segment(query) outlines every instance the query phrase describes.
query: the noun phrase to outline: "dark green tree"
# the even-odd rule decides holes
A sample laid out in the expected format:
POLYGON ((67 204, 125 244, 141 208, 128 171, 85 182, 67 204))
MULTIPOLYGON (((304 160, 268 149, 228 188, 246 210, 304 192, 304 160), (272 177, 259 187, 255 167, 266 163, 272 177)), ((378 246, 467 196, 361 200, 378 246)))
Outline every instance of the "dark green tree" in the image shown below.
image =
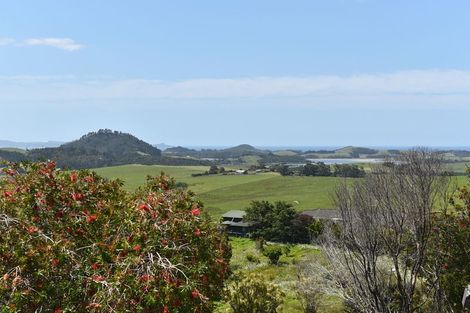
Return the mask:
POLYGON ((254 223, 254 229, 253 234, 256 238, 261 236, 267 240, 281 242, 291 242, 295 241, 294 234, 294 226, 292 220, 298 216, 292 205, 282 201, 275 202, 274 204, 267 201, 253 201, 250 206, 246 209, 246 213, 244 220, 254 223))

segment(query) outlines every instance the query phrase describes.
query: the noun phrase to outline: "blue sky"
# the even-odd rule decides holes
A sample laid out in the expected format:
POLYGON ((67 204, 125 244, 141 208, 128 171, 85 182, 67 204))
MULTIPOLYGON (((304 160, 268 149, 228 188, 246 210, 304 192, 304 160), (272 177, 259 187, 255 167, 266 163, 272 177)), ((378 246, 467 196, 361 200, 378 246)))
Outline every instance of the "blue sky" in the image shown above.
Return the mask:
POLYGON ((87 132, 101 128, 110 128, 130 132, 149 142, 188 145, 230 145, 244 143, 259 145, 332 145, 404 146, 409 145, 449 146, 470 145, 465 135, 470 108, 470 1, 382 1, 376 0, 238 1, 68 1, 6 1, 0 5, 0 138, 21 141, 72 140, 87 132))

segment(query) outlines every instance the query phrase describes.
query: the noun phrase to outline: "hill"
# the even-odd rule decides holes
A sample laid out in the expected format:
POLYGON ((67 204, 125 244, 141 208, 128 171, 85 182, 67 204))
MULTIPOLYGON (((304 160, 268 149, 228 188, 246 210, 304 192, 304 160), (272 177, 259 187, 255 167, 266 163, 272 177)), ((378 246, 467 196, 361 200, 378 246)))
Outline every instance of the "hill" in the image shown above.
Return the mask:
POLYGON ((205 163, 197 160, 178 158, 172 158, 162 157, 160 150, 130 134, 105 129, 97 132, 92 132, 83 136, 78 140, 67 143, 55 148, 34 149, 27 152, 27 158, 34 161, 50 159, 56 160, 59 166, 71 168, 92 168, 117 165, 132 164, 154 164, 177 165, 200 165, 205 163))
POLYGON ((6 161, 17 162, 22 161, 27 159, 27 157, 24 150, 19 149, 15 148, 1 148, 0 151, 0 161, 6 161))
POLYGON ((196 150, 183 147, 180 146, 172 148, 166 149, 164 152, 165 155, 169 155, 186 157, 188 156, 196 158, 205 159, 217 159, 222 160, 235 159, 240 158, 244 156, 263 156, 271 154, 271 152, 266 150, 261 150, 247 144, 242 144, 237 146, 224 149, 208 149, 196 150))

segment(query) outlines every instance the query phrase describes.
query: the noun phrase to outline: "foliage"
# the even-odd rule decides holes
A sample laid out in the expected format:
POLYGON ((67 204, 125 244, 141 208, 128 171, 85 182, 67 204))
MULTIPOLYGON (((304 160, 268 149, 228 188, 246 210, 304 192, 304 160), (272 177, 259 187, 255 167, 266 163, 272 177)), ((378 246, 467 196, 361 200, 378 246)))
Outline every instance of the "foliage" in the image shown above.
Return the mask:
POLYGON ((431 240, 431 254, 428 259, 430 266, 435 268, 439 283, 442 287, 446 298, 450 303, 456 312, 462 311, 462 307, 461 302, 464 288, 470 284, 470 251, 470 185, 460 187, 456 197, 451 198, 451 202, 453 210, 437 213, 434 217, 435 222, 431 240))
POLYGON ((292 221, 297 215, 295 209, 288 203, 280 201, 275 202, 274 204, 267 201, 253 201, 250 207, 246 208, 246 213, 244 220, 254 223, 254 228, 253 235, 255 238, 262 237, 269 241, 284 242, 292 242, 295 240, 293 231, 294 227, 292 221))
POLYGON ((305 176, 330 176, 332 175, 330 166, 323 163, 324 162, 319 162, 317 163, 308 163, 302 167, 300 169, 300 175, 305 176))
POLYGON ((54 162, 27 164, 13 164, 3 170, 8 178, 0 180, 0 270, 2 277, 0 284, 0 308, 5 312, 27 311, 66 312, 99 312, 103 311, 138 312, 207 312, 212 309, 212 300, 219 298, 227 270, 231 252, 225 238, 221 237, 216 227, 202 211, 201 203, 196 202, 192 193, 176 188, 176 182, 163 175, 149 179, 146 185, 132 194, 122 190, 122 182, 103 179, 95 173, 86 170, 70 172, 57 170, 54 162))
POLYGON ((356 178, 363 177, 365 176, 365 172, 363 168, 358 166, 357 164, 335 164, 333 167, 333 174, 334 176, 343 177, 349 177, 356 178))
POLYGON ((280 257, 285 253, 284 247, 280 245, 275 244, 271 244, 264 247, 262 254, 268 258, 271 264, 277 265, 279 262, 280 257))
POLYGON ((311 240, 316 240, 323 232, 325 227, 324 223, 321 220, 315 219, 308 225, 308 232, 310 236, 311 240))
POLYGON ((246 254, 246 257, 247 261, 251 262, 252 263, 260 263, 260 259, 256 256, 253 254, 250 253, 246 254))
POLYGON ((235 280, 233 284, 227 289, 227 299, 231 307, 235 313, 275 313, 278 306, 282 304, 284 295, 282 291, 276 286, 272 284, 266 283, 262 276, 255 274, 251 274, 239 279, 235 280))

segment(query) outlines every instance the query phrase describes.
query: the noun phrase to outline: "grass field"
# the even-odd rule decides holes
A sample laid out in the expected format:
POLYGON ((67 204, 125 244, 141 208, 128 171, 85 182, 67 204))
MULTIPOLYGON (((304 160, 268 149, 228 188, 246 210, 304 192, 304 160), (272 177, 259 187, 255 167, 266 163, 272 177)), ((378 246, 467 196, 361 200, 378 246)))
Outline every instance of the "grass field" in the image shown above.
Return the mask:
MULTIPOLYGON (((155 176, 163 172, 173 177, 178 181, 187 183, 189 187, 203 202, 205 206, 214 217, 218 217, 225 212, 229 210, 246 208, 252 200, 285 201, 294 205, 298 211, 316 208, 333 208, 333 202, 331 196, 335 187, 342 179, 334 177, 284 177, 274 173, 263 173, 252 175, 217 175, 192 177, 191 174, 204 172, 209 168, 198 166, 163 166, 127 165, 95 169, 99 174, 109 178, 118 178, 124 181, 126 189, 133 190, 144 183, 147 175, 155 176)), ((460 186, 468 180, 465 176, 459 176, 455 178, 460 186)), ((463 168, 463 164, 455 163, 455 167, 463 168)))
POLYGON ((191 174, 205 172, 207 167, 150 166, 138 165, 128 165, 95 169, 99 174, 109 178, 118 178, 123 180, 127 189, 132 190, 143 184, 147 175, 157 175, 162 171, 173 177, 178 181, 187 183, 190 189, 195 192, 209 210, 211 214, 217 217, 229 210, 246 208, 252 200, 266 200, 273 201, 282 200, 294 204, 297 210, 317 208, 329 208, 333 206, 331 196, 335 186, 341 179, 330 177, 283 177, 275 173, 264 173, 253 175, 219 175, 192 177, 191 174))

